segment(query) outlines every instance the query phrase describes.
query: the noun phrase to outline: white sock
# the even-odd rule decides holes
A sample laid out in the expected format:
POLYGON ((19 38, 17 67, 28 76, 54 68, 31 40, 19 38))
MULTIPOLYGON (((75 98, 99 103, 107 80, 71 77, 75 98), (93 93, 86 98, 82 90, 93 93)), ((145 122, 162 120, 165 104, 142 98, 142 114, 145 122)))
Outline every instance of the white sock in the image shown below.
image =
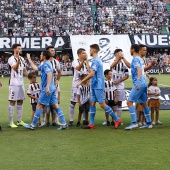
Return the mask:
POLYGON ((73 121, 74 113, 74 109, 75 105, 71 104, 70 103, 69 112, 69 117, 70 121, 73 121))
POLYGON ((117 114, 118 118, 121 118, 122 110, 122 108, 121 107, 117 107, 117 114))
POLYGON ((9 105, 9 123, 12 124, 13 122, 14 108, 14 106, 13 105, 9 105))
POLYGON ((19 122, 22 121, 22 113, 23 109, 22 105, 18 105, 17 103, 17 110, 18 120, 19 122))
POLYGON ((83 121, 85 121, 86 120, 85 113, 84 111, 83 113, 83 121))

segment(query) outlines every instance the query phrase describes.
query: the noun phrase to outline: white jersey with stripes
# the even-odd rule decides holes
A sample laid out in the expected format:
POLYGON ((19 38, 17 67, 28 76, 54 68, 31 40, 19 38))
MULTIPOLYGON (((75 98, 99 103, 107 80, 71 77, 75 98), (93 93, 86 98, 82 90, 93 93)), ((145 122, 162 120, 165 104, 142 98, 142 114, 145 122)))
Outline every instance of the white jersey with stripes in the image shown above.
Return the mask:
MULTIPOLYGON (((111 69, 112 73, 112 79, 113 81, 118 80, 122 78, 126 75, 129 75, 129 72, 128 67, 124 64, 125 63, 121 61, 121 62, 116 65, 116 66, 111 69)), ((123 81, 118 84, 116 86, 117 89, 120 90, 124 89, 124 82, 123 81)), ((110 65, 112 64, 111 62, 110 65)))
MULTIPOLYGON (((40 91, 41 89, 40 90, 41 85, 39 83, 35 82, 36 83, 31 83, 28 88, 27 90, 27 94, 30 95, 35 96, 33 97, 39 98, 40 91)), ((31 104, 36 103, 38 102, 34 99, 30 98, 30 102, 31 104)))
POLYGON ((10 86, 17 86, 24 85, 23 75, 23 71, 26 66, 25 61, 23 57, 20 57, 20 63, 17 71, 16 71, 12 68, 15 64, 16 66, 16 64, 18 60, 19 59, 13 56, 15 55, 13 55, 8 59, 8 63, 10 67, 11 71, 11 73, 9 83, 10 86))
POLYGON ((72 87, 75 88, 77 84, 81 81, 80 76, 80 72, 83 72, 81 71, 86 72, 88 73, 87 66, 86 68, 86 64, 85 60, 84 63, 80 71, 79 71, 75 68, 80 65, 81 62, 77 59, 72 62, 72 66, 74 69, 74 75, 72 83, 72 87))

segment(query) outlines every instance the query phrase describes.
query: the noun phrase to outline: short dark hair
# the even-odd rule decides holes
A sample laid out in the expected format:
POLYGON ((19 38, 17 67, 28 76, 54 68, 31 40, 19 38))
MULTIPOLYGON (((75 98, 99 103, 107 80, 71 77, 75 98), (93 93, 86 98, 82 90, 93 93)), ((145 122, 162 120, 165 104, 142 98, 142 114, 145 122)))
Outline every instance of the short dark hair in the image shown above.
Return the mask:
POLYGON ((46 50, 47 51, 43 51, 43 56, 45 56, 46 60, 49 60, 51 56, 51 53, 50 52, 46 50))
POLYGON ((77 55, 81 54, 84 50, 85 52, 85 49, 81 48, 80 47, 77 51, 77 55))
POLYGON ((51 46, 47 46, 46 49, 47 50, 51 49, 49 48, 54 48, 54 46, 50 45, 51 46))
POLYGON ((107 38, 101 38, 100 40, 99 38, 99 42, 101 40, 106 40, 109 44, 110 42, 111 41, 107 38))
POLYGON ((119 52, 121 52, 119 51, 123 52, 122 49, 117 49, 114 51, 114 55, 119 52))
POLYGON ((89 48, 92 48, 96 50, 98 53, 100 50, 99 45, 97 44, 93 44, 89 46, 91 47, 89 48))
POLYGON ((32 79, 35 75, 36 77, 36 73, 34 72, 30 72, 28 75, 28 79, 32 79))
POLYGON ((105 77, 107 74, 108 76, 108 74, 111 70, 110 69, 106 69, 104 72, 105 77))
POLYGON ((135 49, 134 50, 137 54, 139 51, 139 45, 137 44, 133 44, 132 46, 131 44, 131 49, 135 49))
POLYGON ((140 50, 144 47, 148 48, 147 47, 147 46, 143 44, 140 44, 139 46, 139 50, 140 50))
POLYGON ((20 48, 22 46, 19 44, 13 44, 12 47, 12 49, 16 49, 19 45, 20 48))

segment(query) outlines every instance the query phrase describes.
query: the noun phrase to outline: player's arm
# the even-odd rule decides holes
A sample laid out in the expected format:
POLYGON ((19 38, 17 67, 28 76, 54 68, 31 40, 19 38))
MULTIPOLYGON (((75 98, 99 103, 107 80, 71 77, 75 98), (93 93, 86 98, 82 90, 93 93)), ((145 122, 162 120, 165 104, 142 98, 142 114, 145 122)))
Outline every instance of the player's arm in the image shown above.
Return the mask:
POLYGON ((34 99, 38 101, 38 98, 30 94, 27 94, 29 98, 34 99))
POLYGON ((77 84, 77 87, 83 83, 84 82, 90 79, 94 76, 95 72, 94 70, 91 70, 90 74, 85 77, 81 82, 77 84))
POLYGON ((61 77, 61 70, 57 70, 58 74, 57 77, 57 81, 59 81, 61 77))
POLYGON ((83 66, 84 62, 84 59, 82 62, 81 61, 79 65, 75 67, 76 69, 76 70, 80 71, 83 66))
POLYGON ((80 96, 81 95, 77 94, 77 99, 79 107, 81 107, 82 106, 80 100, 80 96))
POLYGON ((145 72, 149 70, 151 67, 157 63, 156 61, 152 61, 152 63, 150 65, 146 66, 145 66, 144 70, 145 72))
POLYGON ((131 68, 131 65, 123 56, 122 59, 127 67, 130 68, 131 68))
POLYGON ((126 80, 130 77, 129 76, 127 73, 126 75, 118 80, 116 81, 119 81, 120 84, 121 82, 126 80))
POLYGON ((29 62, 34 71, 38 71, 38 67, 35 65, 31 59, 30 54, 26 53, 28 54, 26 55, 29 62))
POLYGON ((118 63, 119 62, 121 58, 120 57, 116 57, 115 61, 111 64, 110 69, 114 68, 118 63))
POLYGON ((83 106, 81 105, 80 96, 81 92, 80 91, 80 87, 78 87, 77 92, 77 99, 79 107, 83 106))
POLYGON ((20 63, 20 57, 19 57, 15 65, 12 65, 13 63, 14 62, 9 59, 9 62, 8 62, 10 66, 11 66, 14 71, 18 71, 18 70, 20 63))
POLYGON ((46 94, 49 95, 50 94, 50 90, 49 89, 52 79, 52 73, 50 72, 45 73, 47 74, 47 81, 46 90, 46 94))
POLYGON ((137 78, 140 79, 142 74, 142 69, 139 67, 135 68, 137 69, 137 78))
POLYGON ((118 54, 119 58, 120 56, 121 58, 124 62, 127 67, 130 68, 131 68, 131 64, 125 59, 124 54, 120 51, 118 54))
POLYGON ((108 99, 106 95, 106 91, 104 91, 105 100, 106 104, 108 103, 108 99))
POLYGON ((136 86, 136 90, 139 90, 140 89, 140 85, 141 81, 140 80, 142 73, 142 69, 139 67, 135 68, 137 69, 137 75, 136 86))
POLYGON ((88 59, 86 59, 86 64, 87 70, 90 74, 91 71, 88 59))
POLYGON ((24 68, 23 71, 24 76, 28 77, 28 72, 26 68, 24 68))

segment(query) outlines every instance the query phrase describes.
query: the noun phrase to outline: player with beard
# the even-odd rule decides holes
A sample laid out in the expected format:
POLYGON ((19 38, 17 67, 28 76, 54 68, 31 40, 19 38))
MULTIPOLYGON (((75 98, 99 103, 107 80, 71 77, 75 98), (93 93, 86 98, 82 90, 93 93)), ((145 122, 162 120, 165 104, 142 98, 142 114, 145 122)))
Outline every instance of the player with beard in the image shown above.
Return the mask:
POLYGON ((9 102, 10 100, 9 109, 9 125, 11 128, 15 128, 19 126, 21 126, 25 124, 22 120, 23 106, 22 108, 23 101, 25 98, 24 88, 24 84, 23 75, 28 76, 27 70, 26 69, 26 65, 23 57, 19 56, 22 54, 22 49, 20 44, 13 44, 12 48, 14 52, 14 54, 8 59, 8 63, 11 70, 11 73, 9 83, 9 102), (18 117, 17 124, 17 125, 14 124, 13 119, 14 112, 14 108, 16 101, 17 103, 17 109, 16 107, 18 117))
POLYGON ((103 69, 103 65, 101 59, 98 57, 99 47, 97 44, 94 44, 90 45, 90 56, 94 57, 93 58, 93 61, 92 61, 90 74, 87 76, 77 84, 77 87, 79 87, 82 83, 87 81, 87 80, 91 79, 91 85, 90 104, 90 123, 86 126, 83 127, 89 129, 94 129, 94 120, 96 112, 96 105, 95 107, 96 102, 98 102, 101 108, 105 110, 106 113, 112 117, 115 121, 115 122, 114 126, 116 130, 122 122, 122 120, 117 117, 114 113, 112 109, 105 103, 105 99, 104 92, 105 88, 104 81, 103 69))
MULTIPOLYGON (((56 73, 54 74, 58 73, 55 81, 55 82, 57 86, 59 79, 60 81, 61 73, 60 64, 55 58, 54 60, 55 55, 55 51, 54 46, 50 45, 51 46, 46 47, 46 50, 50 52, 51 54, 51 56, 49 60, 51 62, 53 70, 53 73, 56 73)), ((49 127, 50 125, 50 113, 51 111, 52 121, 52 126, 56 126, 56 115, 55 111, 52 106, 45 106, 45 109, 44 109, 46 112, 46 126, 49 127)))
POLYGON ((27 125, 26 123, 24 126, 25 128, 29 129, 34 130, 37 124, 37 122, 41 115, 44 106, 51 106, 51 104, 54 110, 55 108, 55 112, 60 119, 61 123, 61 127, 57 129, 60 130, 67 129, 68 127, 62 110, 59 106, 58 104, 58 100, 56 94, 56 87, 54 82, 54 78, 53 69, 51 64, 49 60, 51 56, 50 52, 49 51, 45 51, 41 53, 41 58, 42 64, 37 67, 32 61, 30 57, 30 54, 27 54, 27 58, 32 68, 36 71, 41 71, 41 91, 39 96, 38 101, 36 108, 36 109, 32 123, 27 125))
MULTIPOLYGON (((118 102, 117 103, 117 115, 120 119, 121 118, 122 110, 122 103, 125 99, 125 92, 124 81, 128 79, 129 77, 129 72, 128 68, 123 61, 123 59, 120 59, 118 63, 116 62, 118 61, 113 61, 110 65, 110 69, 112 70, 112 79, 117 89, 118 102)), ((123 52, 122 49, 116 49, 114 52, 115 57, 117 59, 114 60, 117 60, 118 57, 119 59, 119 53, 122 53, 123 52)))
POLYGON ((72 62, 72 66, 74 69, 74 74, 72 84, 72 91, 70 100, 71 104, 70 102, 69 113, 69 126, 73 126, 74 109, 77 102, 78 102, 77 99, 77 89, 76 85, 81 81, 80 73, 83 72, 88 73, 86 74, 90 73, 90 68, 89 63, 87 59, 87 55, 85 49, 81 48, 80 47, 77 51, 78 59, 76 59, 72 62))
POLYGON ((131 70, 133 85, 132 89, 130 93, 127 102, 127 106, 128 104, 131 120, 132 120, 130 125, 124 129, 126 130, 130 130, 138 127, 135 110, 135 106, 132 104, 135 102, 140 103, 142 106, 146 121, 146 125, 145 125, 139 128, 152 128, 151 120, 150 118, 149 109, 147 105, 147 85, 146 76, 144 70, 143 61, 141 57, 139 55, 139 46, 136 44, 135 44, 131 46, 130 50, 131 54, 133 57, 133 59, 131 63, 131 70))

